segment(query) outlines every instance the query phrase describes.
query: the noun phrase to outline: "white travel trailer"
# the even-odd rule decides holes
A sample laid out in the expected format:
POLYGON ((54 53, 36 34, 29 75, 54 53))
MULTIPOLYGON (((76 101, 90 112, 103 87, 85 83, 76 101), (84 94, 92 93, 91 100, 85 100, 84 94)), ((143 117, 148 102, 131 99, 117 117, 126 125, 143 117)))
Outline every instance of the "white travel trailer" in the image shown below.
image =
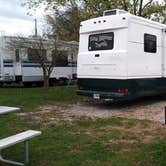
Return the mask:
POLYGON ((78 85, 79 87, 77 94, 92 97, 96 99, 129 99, 143 96, 147 96, 157 94, 166 93, 166 25, 162 24, 140 17, 131 14, 117 9, 104 12, 104 16, 81 22, 80 29, 80 38, 78 59, 77 66, 78 85))
MULTIPOLYGON (((10 46, 11 42, 12 41, 16 40, 16 37, 6 36, 1 36, 0 39, 0 83, 22 82, 23 84, 28 85, 32 84, 33 83, 39 83, 43 82, 43 74, 42 69, 40 64, 34 61, 35 53, 37 53, 38 52, 34 49, 26 48, 21 48, 15 49, 10 46)), ((77 48, 77 43, 75 42, 62 42, 62 41, 58 43, 59 45, 59 49, 65 51, 67 54, 66 61, 62 64, 58 64, 54 67, 50 77, 50 82, 55 85, 58 81, 62 82, 63 81, 67 81, 73 79, 76 75, 76 65, 74 64, 73 55, 72 55, 75 50, 75 54, 76 54, 77 48), (71 50, 72 47, 74 50, 71 50)), ((43 50, 47 57, 48 55, 50 50, 49 49, 47 50, 43 50)), ((47 40, 47 44, 51 44, 51 40, 47 40)), ((32 40, 32 38, 25 38, 25 40, 32 40)))

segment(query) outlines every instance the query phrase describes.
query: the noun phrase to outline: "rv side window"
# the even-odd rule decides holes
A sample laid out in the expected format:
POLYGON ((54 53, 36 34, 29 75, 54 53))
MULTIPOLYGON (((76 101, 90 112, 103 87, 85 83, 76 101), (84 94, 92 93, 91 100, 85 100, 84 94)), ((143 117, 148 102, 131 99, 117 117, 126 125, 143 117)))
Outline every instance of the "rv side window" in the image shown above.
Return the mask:
POLYGON ((107 33, 95 34, 89 36, 89 44, 88 49, 89 51, 104 50, 109 50, 113 49, 114 41, 114 33, 112 32, 107 33))
POLYGON ((144 34, 144 51, 147 52, 152 53, 156 53, 157 49, 157 37, 154 35, 148 34, 144 34))

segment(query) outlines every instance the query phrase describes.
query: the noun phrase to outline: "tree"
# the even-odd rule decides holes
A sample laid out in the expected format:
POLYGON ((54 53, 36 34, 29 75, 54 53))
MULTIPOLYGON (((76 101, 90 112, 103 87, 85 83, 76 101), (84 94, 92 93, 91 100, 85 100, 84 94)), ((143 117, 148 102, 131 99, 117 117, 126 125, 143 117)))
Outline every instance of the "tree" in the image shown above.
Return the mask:
POLYGON ((58 49, 57 48, 57 41, 55 40, 51 40, 51 43, 48 39, 46 35, 42 35, 44 36, 32 37, 34 38, 17 37, 13 37, 8 43, 8 49, 12 50, 16 50, 20 48, 22 48, 26 49, 29 57, 28 58, 29 60, 34 62, 40 64, 41 68, 42 68, 43 76, 44 87, 46 88, 49 87, 49 79, 54 67, 56 63, 56 57, 59 53, 58 49))
POLYGON ((97 16, 101 16, 103 12, 104 11, 109 9, 113 9, 117 8, 125 10, 135 15, 141 16, 146 18, 149 17, 150 14, 155 14, 159 12, 161 13, 164 12, 163 9, 164 8, 166 3, 165 2, 161 3, 158 2, 154 0, 117 0, 108 0, 104 2, 102 2, 99 0, 92 0, 94 1, 89 0, 85 0, 84 3, 85 8, 90 17, 97 16))
POLYGON ((166 0, 163 0, 165 1, 161 4, 158 4, 160 3, 156 1, 151 4, 148 8, 144 9, 143 14, 142 12, 142 16, 143 16, 152 20, 162 23, 166 23, 166 7, 165 9, 166 5, 166 0))
POLYGON ((116 9, 116 8, 125 10, 135 15, 141 16, 147 18, 164 23, 166 22, 166 10, 165 8, 166 4, 166 0, 164 0, 161 4, 157 1, 153 0, 107 0, 103 1, 99 0, 48 0, 27 0, 22 4, 25 6, 29 9, 35 9, 42 4, 45 4, 47 10, 51 11, 51 15, 47 15, 47 19, 48 23, 51 27, 52 31, 58 35, 60 39, 67 40, 77 40, 78 42, 78 36, 79 32, 80 22, 87 19, 99 16, 103 16, 102 15, 105 10, 116 9))
POLYGON ((45 4, 46 8, 46 10, 50 10, 54 13, 56 13, 60 11, 61 9, 66 10, 71 7, 73 6, 77 6, 82 7, 84 14, 86 14, 88 18, 92 17, 101 16, 103 13, 103 11, 117 8, 125 10, 135 15, 146 17, 149 15, 147 11, 148 11, 149 9, 151 14, 159 12, 163 12, 163 8, 164 8, 166 4, 166 0, 163 0, 162 4, 157 1, 153 0, 108 0, 104 1, 98 0, 54 0, 27 0, 22 3, 22 4, 30 9, 35 9, 41 5, 41 4, 45 4))
POLYGON ((44 0, 42 1, 38 0, 34 1, 30 0, 27 0, 23 2, 22 5, 27 7, 29 9, 37 9, 41 4, 45 4, 45 10, 50 11, 49 14, 46 15, 46 20, 48 24, 51 28, 52 33, 57 35, 60 40, 71 41, 78 41, 79 39, 79 32, 80 22, 82 21, 82 17, 83 13, 82 9, 78 2, 75 0, 57 0, 59 1, 53 0, 44 0))
POLYGON ((130 5, 128 0, 109 0, 102 2, 104 1, 96 0, 93 1, 89 0, 85 0, 84 2, 84 6, 87 16, 85 16, 91 18, 93 17, 102 16, 104 11, 107 10, 119 8, 119 9, 123 9, 127 11, 128 11, 129 5, 130 5))
POLYGON ((60 11, 55 15, 47 15, 47 21, 50 26, 51 24, 51 27, 52 33, 57 34, 59 39, 61 40, 70 41, 78 41, 79 39, 79 30, 81 19, 81 17, 80 17, 82 13, 80 8, 77 6, 71 6, 71 7, 67 9, 64 11, 60 11))

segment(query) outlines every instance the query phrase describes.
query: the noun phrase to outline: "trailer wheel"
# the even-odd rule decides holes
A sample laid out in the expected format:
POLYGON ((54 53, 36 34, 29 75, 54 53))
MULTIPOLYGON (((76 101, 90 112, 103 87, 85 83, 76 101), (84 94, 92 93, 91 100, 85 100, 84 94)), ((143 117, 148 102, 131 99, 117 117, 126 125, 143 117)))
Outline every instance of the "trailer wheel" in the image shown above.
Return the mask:
POLYGON ((43 82, 37 82, 35 83, 37 87, 42 87, 43 86, 43 82))
POLYGON ((32 87, 32 83, 30 82, 23 82, 24 87, 28 88, 32 87))
POLYGON ((50 79, 50 86, 57 86, 58 84, 58 80, 56 79, 50 79))
POLYGON ((68 85, 69 84, 69 80, 66 78, 60 78, 58 82, 60 82, 57 84, 62 85, 68 85))
POLYGON ((3 87, 3 82, 0 82, 0 87, 3 87))

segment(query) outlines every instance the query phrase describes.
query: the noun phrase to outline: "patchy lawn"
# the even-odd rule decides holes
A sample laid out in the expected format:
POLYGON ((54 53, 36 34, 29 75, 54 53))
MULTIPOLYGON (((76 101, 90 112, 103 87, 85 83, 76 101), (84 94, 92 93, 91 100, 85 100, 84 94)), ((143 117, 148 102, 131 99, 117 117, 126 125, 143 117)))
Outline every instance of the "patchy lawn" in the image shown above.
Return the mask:
MULTIPOLYGON (((22 112, 10 114, 8 115, 0 116, 0 138, 28 129, 42 130, 42 135, 31 140, 30 145, 30 154, 31 166, 35 166, 74 165, 96 165, 131 166, 136 165, 155 166, 166 165, 166 127, 159 123, 147 120, 128 119, 120 117, 100 118, 95 117, 79 116, 71 114, 67 114, 64 110, 68 107, 81 100, 81 98, 76 96, 75 92, 75 88, 63 87, 58 88, 52 88, 47 90, 43 89, 0 89, 0 101, 1 105, 20 106, 21 104, 22 112), (49 104, 54 105, 54 109, 49 109, 49 104), (60 107, 63 111, 58 111, 60 107), (43 106, 48 104, 48 107, 43 106)), ((17 160, 23 160, 23 144, 20 144, 9 148, 3 151, 5 157, 17 160)), ((5 166, 5 164, 0 164, 0 165, 5 166)))
POLYGON ((58 102, 63 104, 65 101, 66 103, 68 102, 72 103, 79 100, 81 98, 76 95, 76 88, 74 87, 57 87, 53 88, 46 89, 42 88, 1 88, 0 91, 0 105, 17 106, 25 110, 28 110, 33 109, 39 106, 39 105, 52 104, 56 102, 57 103, 58 102))

